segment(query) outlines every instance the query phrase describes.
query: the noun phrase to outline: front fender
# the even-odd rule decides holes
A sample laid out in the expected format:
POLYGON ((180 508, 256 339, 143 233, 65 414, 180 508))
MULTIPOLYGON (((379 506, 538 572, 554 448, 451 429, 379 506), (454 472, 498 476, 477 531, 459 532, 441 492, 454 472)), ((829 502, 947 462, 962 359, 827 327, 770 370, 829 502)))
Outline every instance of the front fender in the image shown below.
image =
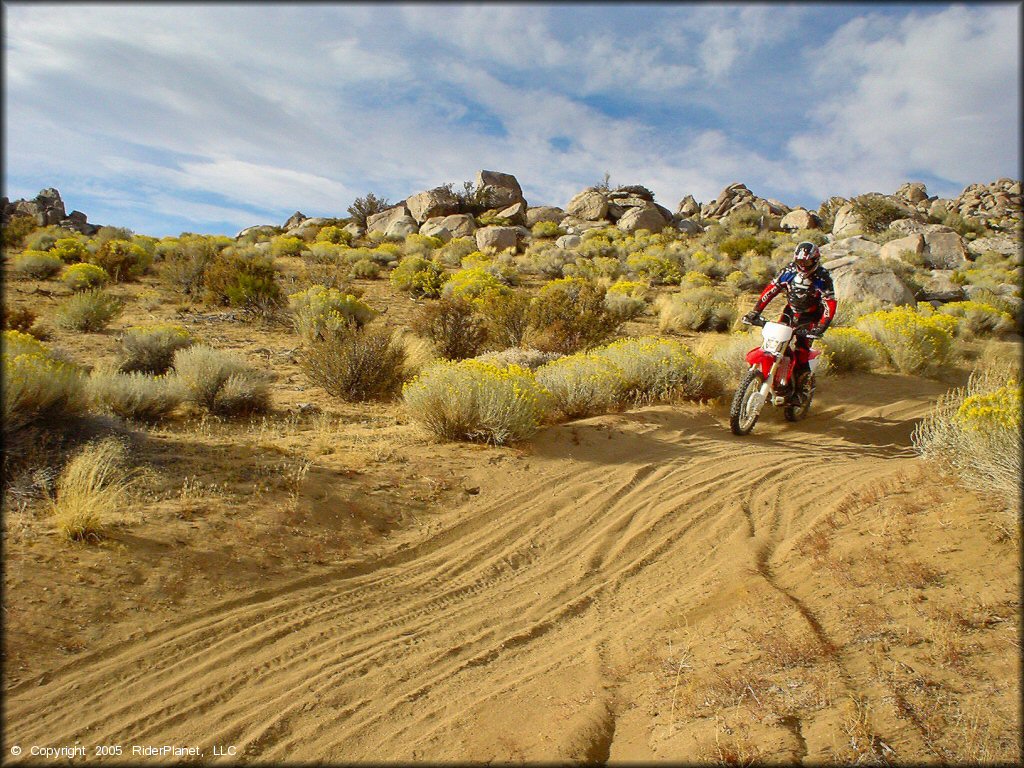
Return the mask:
POLYGON ((759 366, 763 377, 767 380, 771 372, 771 368, 775 362, 775 357, 765 352, 761 347, 750 350, 746 356, 747 364, 759 366))

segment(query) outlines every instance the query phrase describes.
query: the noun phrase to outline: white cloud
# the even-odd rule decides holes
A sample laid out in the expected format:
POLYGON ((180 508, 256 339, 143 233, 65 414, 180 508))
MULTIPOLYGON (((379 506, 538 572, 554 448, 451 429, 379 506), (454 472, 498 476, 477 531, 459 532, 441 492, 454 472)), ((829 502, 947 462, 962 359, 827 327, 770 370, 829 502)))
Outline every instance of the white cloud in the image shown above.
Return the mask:
MULTIPOLYGON (((838 31, 821 56, 815 83, 830 89, 813 118, 814 126, 792 138, 788 148, 805 173, 805 183, 819 195, 894 190, 900 183, 923 172, 957 181, 958 187, 969 181, 990 180, 1013 172, 1019 162, 1019 35, 1020 7, 994 6, 968 9, 957 7, 929 15, 915 12, 894 26, 890 21, 882 32, 883 19, 857 19, 838 31)), ((944 194, 960 192, 951 186, 944 194)))

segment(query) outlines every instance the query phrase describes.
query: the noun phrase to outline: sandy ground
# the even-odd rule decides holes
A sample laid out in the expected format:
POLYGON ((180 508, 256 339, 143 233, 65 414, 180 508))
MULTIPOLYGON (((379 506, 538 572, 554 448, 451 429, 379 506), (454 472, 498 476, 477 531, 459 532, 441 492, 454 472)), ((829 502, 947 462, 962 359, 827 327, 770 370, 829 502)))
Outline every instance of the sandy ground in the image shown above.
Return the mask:
MULTIPOLYGON (((345 473, 322 466, 294 477, 288 524, 332 531, 326 554, 275 564, 270 536, 253 531, 249 549, 225 554, 165 527, 131 527, 104 546, 8 545, 4 744, 55 746, 100 745, 196 745, 206 761, 732 761, 954 761, 1019 757, 1019 534, 1012 518, 953 481, 931 475, 909 449, 911 427, 946 385, 915 378, 867 375, 822 381, 811 417, 795 426, 769 411, 749 438, 731 436, 724 405, 657 406, 554 426, 520 448, 452 448, 408 441, 406 459, 460 479, 406 512, 343 481, 345 473), (46 569, 66 604, 78 593, 61 583, 76 577, 92 592, 85 615, 40 593, 46 569), (71 649, 34 648, 30 639, 45 627, 66 627, 71 649), (130 565, 119 584, 92 578, 105 558, 130 565), (140 584, 157 603, 129 612, 106 607, 137 594, 140 584)), ((150 453, 172 438, 160 432, 147 439, 150 453)))
MULTIPOLYGON (((991 500, 928 468, 909 449, 912 427, 953 382, 883 374, 821 379, 810 418, 794 426, 771 408, 746 439, 730 435, 726 403, 655 406, 547 427, 533 440, 512 448, 435 444, 407 420, 399 404, 348 405, 308 385, 295 362, 296 337, 289 328, 238 322, 223 311, 184 305, 152 276, 114 289, 132 308, 103 334, 53 333, 53 345, 98 366, 114 360, 118 330, 141 322, 178 321, 217 347, 238 350, 274 375, 274 410, 264 418, 227 423, 185 414, 157 427, 122 430, 144 475, 134 509, 97 545, 59 540, 38 490, 53 477, 20 477, 5 496, 3 625, 4 760, 33 761, 31 747, 84 747, 90 761, 117 761, 95 749, 120 745, 122 762, 539 762, 1013 762, 1020 758, 1020 524, 991 500), (132 755, 132 746, 196 747, 196 757, 132 755)), ((31 306, 45 317, 63 294, 53 282, 9 281, 4 302, 31 306)), ((404 324, 416 306, 381 281, 366 281, 367 299, 404 324)), ((650 316, 628 332, 654 331, 650 316)))

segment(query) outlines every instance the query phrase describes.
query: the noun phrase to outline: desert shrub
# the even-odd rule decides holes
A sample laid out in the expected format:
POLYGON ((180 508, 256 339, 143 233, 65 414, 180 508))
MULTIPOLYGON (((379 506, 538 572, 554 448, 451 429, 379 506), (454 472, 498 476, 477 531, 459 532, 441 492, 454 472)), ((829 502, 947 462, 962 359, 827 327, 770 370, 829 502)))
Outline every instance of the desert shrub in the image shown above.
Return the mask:
POLYGON ((30 309, 26 307, 17 307, 3 306, 2 327, 5 330, 12 330, 21 332, 27 334, 37 319, 37 315, 30 309))
POLYGON ((297 256, 305 249, 305 242, 300 238, 292 236, 280 235, 272 238, 270 242, 270 247, 271 255, 275 257, 288 257, 297 256))
POLYGON ((581 256, 587 258, 606 257, 619 259, 620 255, 620 249, 617 244, 612 238, 614 237, 613 230, 599 229, 591 229, 583 233, 581 243, 577 250, 581 256))
POLYGON ((444 245, 444 241, 440 238, 416 233, 412 233, 406 237, 402 247, 403 252, 407 255, 412 255, 416 254, 428 256, 435 250, 440 248, 444 245))
POLYGON ((206 267, 203 280, 206 301, 214 304, 247 308, 263 305, 278 305, 282 302, 281 291, 276 279, 276 270, 271 259, 252 252, 220 252, 206 267))
POLYGON ((57 325, 63 329, 90 332, 103 331, 123 310, 123 303, 117 298, 98 288, 77 293, 64 300, 57 306, 54 318, 57 325))
POLYGON ((3 334, 3 426, 5 434, 10 434, 32 423, 43 422, 55 422, 84 412, 86 405, 82 372, 78 367, 60 358, 46 345, 29 335, 15 330, 6 330, 3 334))
POLYGON ((328 225, 321 228, 315 237, 315 241, 319 243, 329 243, 337 245, 349 245, 352 239, 352 234, 348 231, 341 227, 328 225))
POLYGON ((66 287, 73 291, 77 291, 105 286, 109 281, 109 276, 103 268, 89 263, 77 263, 66 267, 61 276, 61 280, 66 287))
POLYGON ((188 296, 197 296, 203 288, 206 269, 226 246, 221 238, 182 234, 180 238, 169 241, 162 241, 156 252, 163 253, 165 263, 161 270, 161 277, 173 287, 188 296))
POLYGON ((56 529, 68 539, 94 541, 99 540, 112 524, 126 521, 125 510, 129 508, 131 490, 134 483, 131 471, 127 469, 127 450, 124 444, 111 438, 87 444, 65 466, 56 482, 55 496, 50 499, 50 509, 56 529))
POLYGON ((132 230, 123 227, 103 226, 96 233, 93 238, 98 247, 114 240, 118 240, 130 242, 134 234, 132 230))
POLYGON ((549 221, 540 221, 535 224, 531 231, 534 238, 556 238, 566 234, 565 230, 560 227, 557 222, 549 221))
POLYGON ((882 346, 889 361, 899 372, 911 374, 926 373, 943 368, 954 356, 953 333, 957 320, 947 315, 933 314, 927 317, 911 307, 897 307, 889 310, 881 310, 861 317, 856 324, 856 328, 866 331, 882 346))
POLYGON ((668 259, 662 256, 656 256, 641 252, 627 256, 626 263, 629 269, 638 276, 656 285, 678 284, 681 278, 678 266, 668 259))
POLYGON ((319 386, 332 395, 347 401, 361 402, 366 400, 389 398, 397 392, 405 376, 406 349, 404 344, 395 341, 389 328, 371 325, 360 329, 353 328, 347 333, 311 342, 303 351, 300 363, 304 372, 311 382, 319 386))
POLYGON ((747 353, 752 349, 761 345, 762 339, 760 329, 750 328, 736 331, 720 339, 708 336, 702 346, 707 356, 712 362, 721 366, 728 376, 735 380, 739 379, 750 366, 746 359, 747 353))
POLYGON ((608 291, 605 296, 604 303, 606 309, 611 316, 622 322, 634 319, 644 313, 647 305, 643 298, 639 298, 625 293, 615 293, 608 291))
POLYGON ((475 308, 485 322, 487 339, 498 348, 517 347, 522 343, 529 327, 530 311, 530 296, 520 291, 513 290, 506 293, 495 292, 484 294, 476 303, 475 308))
POLYGON ((572 419, 610 411, 619 401, 620 393, 626 383, 619 367, 606 358, 587 354, 577 354, 560 358, 537 369, 536 379, 549 395, 552 405, 567 418, 572 419))
POLYGON ((442 297, 439 301, 424 305, 412 319, 412 328, 416 333, 432 342, 439 356, 448 360, 458 360, 474 357, 487 341, 487 329, 485 320, 477 314, 472 303, 459 297, 442 297))
POLYGON ((182 326, 169 324, 156 324, 152 325, 129 327, 120 338, 120 359, 119 370, 124 373, 137 372, 152 374, 163 374, 171 367, 176 351, 190 346, 195 342, 190 333, 182 326))
POLYGON ((725 256, 735 261, 750 251, 765 258, 771 253, 773 246, 771 239, 749 235, 733 235, 722 240, 719 244, 719 251, 725 256))
POLYGON ((124 373, 118 372, 99 372, 93 371, 87 382, 87 390, 90 401, 98 410, 110 412, 123 419, 153 423, 166 417, 183 402, 186 393, 176 376, 154 376, 139 372, 124 373))
POLYGON ((88 260, 89 252, 85 244, 81 239, 74 237, 58 238, 54 245, 50 250, 51 253, 59 257, 63 262, 71 264, 88 260))
POLYGON ((684 260, 685 271, 700 273, 712 278, 721 278, 734 269, 732 262, 725 260, 716 260, 713 256, 699 249, 685 256, 684 260))
POLYGON ((472 301, 483 298, 488 293, 505 293, 510 290, 496 275, 480 267, 462 269, 450 276, 442 290, 442 295, 447 297, 472 301))
POLYGON ((863 316, 882 310, 886 306, 879 300, 872 297, 867 299, 856 301, 845 300, 838 302, 836 314, 830 327, 852 327, 863 316))
POLYGON ((641 299, 645 299, 649 292, 649 285, 645 282, 624 280, 620 279, 610 285, 607 289, 607 294, 621 294, 641 299))
POLYGON ((372 193, 368 193, 366 196, 357 198, 346 210, 352 217, 354 222, 365 229, 367 225, 367 217, 386 210, 392 205, 386 198, 378 198, 372 193))
POLYGON ((887 229, 892 222, 906 217, 906 212, 899 206, 881 195, 863 195, 853 199, 852 204, 854 213, 860 218, 867 233, 879 233, 887 229))
POLYGON ((735 305, 735 296, 724 288, 705 287, 685 288, 677 293, 660 295, 655 303, 659 313, 659 328, 662 332, 703 331, 728 331, 737 320, 738 312, 735 305))
POLYGON ((30 278, 45 279, 52 277, 62 269, 64 265, 60 257, 45 251, 27 250, 13 259, 12 268, 16 274, 30 278))
POLYGON ((24 239, 24 246, 26 250, 48 251, 52 249, 56 243, 58 237, 50 227, 46 227, 33 232, 24 239))
POLYGON ((21 248, 26 237, 39 227, 34 216, 22 214, 14 214, 9 219, 7 223, 2 226, 3 247, 10 249, 21 248))
POLYGON ((995 307, 981 302, 971 300, 967 301, 947 303, 937 308, 938 313, 958 318, 957 333, 978 337, 995 336, 1001 336, 1014 330, 1014 318, 1009 314, 1001 311, 995 307))
POLYGON ((373 249, 369 253, 370 258, 384 266, 392 265, 399 261, 402 255, 402 246, 397 243, 391 242, 380 243, 373 249))
POLYGON ((478 360, 464 360, 457 362, 443 362, 428 368, 403 387, 403 399, 411 418, 439 439, 485 442, 500 445, 527 438, 536 431, 546 410, 546 397, 530 371, 516 366, 501 367, 478 360))
POLYGON ((986 493, 995 493, 1010 510, 1020 503, 1019 494, 1022 456, 1021 429, 1022 390, 1018 372, 1008 365, 977 369, 973 372, 966 387, 954 389, 940 397, 932 411, 913 431, 913 444, 922 455, 947 470, 959 474, 969 485, 986 493))
POLYGON ((410 292, 414 296, 433 298, 440 296, 442 288, 447 279, 448 275, 440 265, 420 255, 411 255, 403 258, 390 274, 390 281, 397 289, 410 292))
POLYGON ((104 269, 114 282, 130 281, 145 273, 152 261, 152 257, 140 246, 125 239, 111 239, 101 243, 95 252, 89 254, 88 261, 104 269))
POLYGON ((311 262, 321 264, 338 264, 343 255, 348 256, 348 250, 345 246, 325 241, 320 241, 310 244, 308 250, 304 251, 304 256, 311 262))
POLYGON ((564 278, 547 283, 539 292, 530 308, 528 337, 538 349, 569 354, 601 344, 615 334, 621 326, 622 321, 610 312, 605 304, 606 289, 598 284, 576 278, 564 278))
POLYGON ((435 260, 443 265, 456 268, 460 267, 463 258, 476 250, 475 240, 470 237, 458 237, 451 240, 439 249, 434 255, 435 260))
POLYGON ((884 348, 867 332, 854 328, 834 327, 827 332, 820 343, 823 347, 828 359, 830 370, 838 373, 869 372, 877 369, 883 365, 887 358, 884 348))
POLYGON ((559 353, 545 352, 532 348, 524 347, 510 347, 505 349, 492 351, 479 355, 475 359, 496 365, 500 367, 516 366, 535 371, 541 366, 562 357, 559 353))
POLYGON ((970 235, 979 236, 985 233, 985 227, 983 223, 977 219, 963 216, 955 211, 951 211, 946 214, 941 223, 953 229, 962 237, 966 238, 970 235))
POLYGON ((267 411, 270 405, 269 388, 267 381, 259 372, 251 368, 239 355, 199 344, 176 351, 172 363, 178 379, 184 387, 187 400, 218 415, 228 416, 267 411))
POLYGON ((347 293, 338 289, 315 285, 306 290, 292 294, 289 298, 289 305, 294 314, 293 320, 296 332, 304 339, 308 341, 331 338, 348 332, 350 326, 361 327, 374 318, 377 313, 351 293, 347 293))
POLYGON ((707 287, 712 285, 712 279, 705 273, 694 271, 687 271, 682 277, 679 284, 685 288, 696 287, 707 287))
POLYGON ((712 363, 697 356, 678 341, 648 336, 639 338, 624 338, 593 351, 593 355, 614 363, 620 369, 623 379, 620 394, 622 402, 644 404, 659 401, 668 401, 682 397, 716 397, 724 391, 724 372, 712 363))
POLYGON ((350 270, 351 277, 362 279, 376 279, 380 276, 381 267, 378 263, 370 259, 361 259, 353 264, 350 270))

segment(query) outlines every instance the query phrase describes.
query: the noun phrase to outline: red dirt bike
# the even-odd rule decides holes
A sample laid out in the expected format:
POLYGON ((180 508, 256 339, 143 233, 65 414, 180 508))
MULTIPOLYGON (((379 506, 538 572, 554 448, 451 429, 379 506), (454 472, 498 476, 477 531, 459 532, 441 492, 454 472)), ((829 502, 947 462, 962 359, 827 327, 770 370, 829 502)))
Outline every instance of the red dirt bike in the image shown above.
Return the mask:
POLYGON ((751 350, 745 358, 751 366, 742 379, 732 401, 730 412, 730 428, 735 435, 746 435, 752 430, 766 402, 785 408, 785 418, 789 421, 797 421, 807 416, 815 390, 814 374, 819 362, 820 350, 797 349, 795 342, 798 337, 819 338, 808 333, 806 326, 794 326, 764 320, 759 317, 753 321, 744 320, 744 323, 762 327, 762 345, 751 350), (809 368, 794 379, 793 374, 796 362, 805 363, 809 368))

